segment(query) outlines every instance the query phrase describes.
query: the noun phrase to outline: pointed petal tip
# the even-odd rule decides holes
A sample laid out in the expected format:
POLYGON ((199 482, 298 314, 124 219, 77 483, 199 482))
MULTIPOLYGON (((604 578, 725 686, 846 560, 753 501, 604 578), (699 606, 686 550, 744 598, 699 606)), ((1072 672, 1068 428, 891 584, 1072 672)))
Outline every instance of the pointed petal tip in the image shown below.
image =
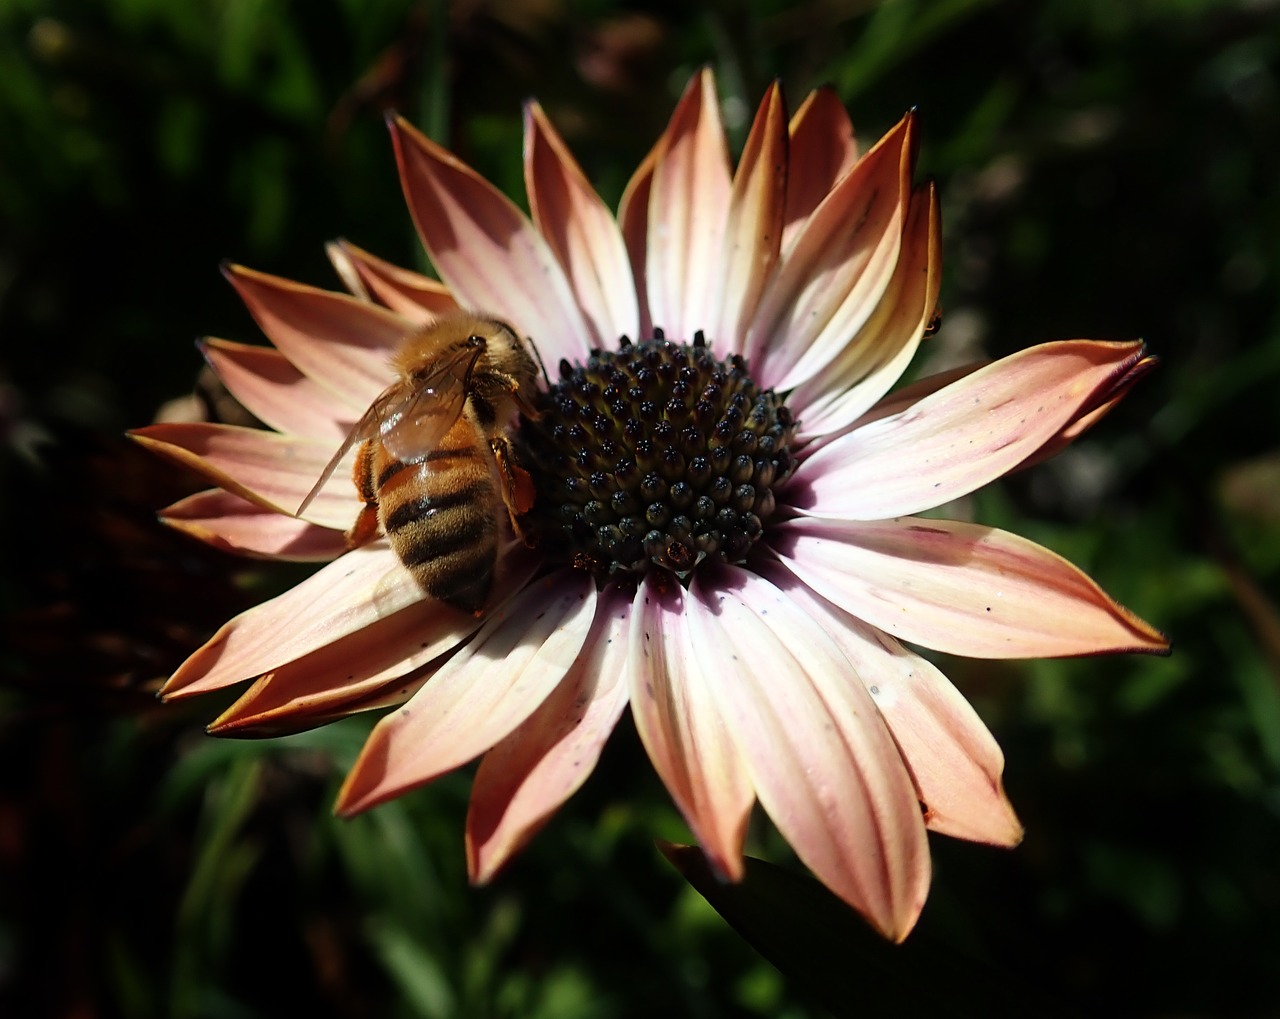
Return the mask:
POLYGON ((487 886, 507 869, 513 859, 524 847, 530 839, 522 839, 500 852, 486 851, 473 843, 469 830, 465 842, 465 851, 469 884, 480 889, 487 886))
POLYGON ((350 780, 353 774, 349 772, 339 792, 332 809, 333 816, 346 820, 351 819, 397 797, 407 790, 399 790, 389 793, 355 789, 350 780))
POLYGON ((173 677, 170 677, 164 682, 156 693, 156 697, 161 703, 169 704, 195 694, 182 688, 173 689, 173 677))
POLYGON ((978 809, 965 812, 952 812, 951 817, 935 812, 922 802, 926 826, 930 832, 961 840, 999 848, 1014 849, 1024 840, 1025 830, 1012 805, 1005 796, 1002 786, 997 784, 998 799, 978 809))
MULTIPOLYGON (((1172 655, 1174 646, 1172 640, 1161 632, 1144 623, 1143 628, 1150 637, 1151 643, 1123 651, 1120 653, 1135 653, 1146 654, 1156 657, 1168 657, 1172 655)), ((1142 623, 1141 619, 1136 621, 1142 623)))
POLYGON ((1025 829, 1020 820, 1011 810, 1011 815, 1012 825, 1009 836, 1009 840, 1003 844, 1006 848, 1013 849, 1020 845, 1024 839, 1025 835, 1025 829))
POLYGON ((335 817, 346 820, 354 817, 375 804, 366 802, 352 791, 352 772, 348 772, 332 808, 332 812, 335 817))

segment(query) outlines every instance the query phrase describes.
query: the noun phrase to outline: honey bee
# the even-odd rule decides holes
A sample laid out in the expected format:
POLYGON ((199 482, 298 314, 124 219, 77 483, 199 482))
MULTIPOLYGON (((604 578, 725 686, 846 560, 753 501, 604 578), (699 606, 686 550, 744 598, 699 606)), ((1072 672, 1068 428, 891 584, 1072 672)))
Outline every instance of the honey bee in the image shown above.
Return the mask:
POLYGON ((468 313, 447 315, 408 337, 390 360, 398 378, 373 401, 335 454, 297 512, 302 514, 353 446, 359 443, 352 479, 365 505, 346 536, 349 549, 365 544, 381 532, 428 595, 479 616, 489 595, 497 556, 501 508, 504 504, 518 536, 518 518, 532 508, 535 491, 531 476, 517 464, 505 426, 516 408, 532 419, 538 416, 531 399, 537 385, 538 368, 513 328, 496 319, 468 313))

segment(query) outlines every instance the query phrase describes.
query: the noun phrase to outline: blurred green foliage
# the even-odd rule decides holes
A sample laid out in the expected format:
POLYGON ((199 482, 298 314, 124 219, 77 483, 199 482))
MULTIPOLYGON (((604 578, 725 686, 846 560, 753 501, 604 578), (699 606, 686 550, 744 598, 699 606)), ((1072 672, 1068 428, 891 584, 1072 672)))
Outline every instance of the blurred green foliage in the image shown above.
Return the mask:
MULTIPOLYGON (((150 514, 191 487, 117 438, 197 381, 196 336, 254 337, 248 317, 215 273, 223 257, 311 283, 333 283, 322 243, 338 234, 401 264, 423 265, 400 195, 381 113, 398 107, 521 201, 519 102, 536 93, 607 198, 615 200, 697 64, 715 65, 735 143, 769 79, 781 77, 793 104, 820 81, 835 83, 866 145, 914 105, 923 113, 921 172, 939 179, 945 218, 944 324, 920 371, 1066 336, 1146 337, 1164 365, 1078 446, 949 510, 1020 532, 1064 554, 1176 640, 1173 658, 943 664, 1000 738, 1027 841, 1012 853, 935 838, 935 882, 918 936, 1088 1015, 1273 1015, 1280 949, 1280 317, 1280 8, 1271 0, 916 0, 710 4, 553 0, 435 4, 413 0, 11 0, 0 7, 0 556, 0 707, 0 1012, 8 1016, 251 1017, 291 1014, 411 1017, 813 1016, 825 1014, 803 985, 765 964, 654 851, 653 838, 688 838, 625 724, 589 784, 491 888, 467 887, 461 845, 469 776, 457 774, 351 822, 335 822, 327 808, 371 721, 364 718, 262 745, 214 742, 201 733, 219 699, 161 709, 150 697, 158 682, 223 619, 297 579, 297 570, 228 561, 156 528, 150 514)), ((911 1014, 902 978, 850 983, 849 1014, 911 1014)), ((787 848, 763 822, 751 839, 754 854, 786 862, 787 848)))

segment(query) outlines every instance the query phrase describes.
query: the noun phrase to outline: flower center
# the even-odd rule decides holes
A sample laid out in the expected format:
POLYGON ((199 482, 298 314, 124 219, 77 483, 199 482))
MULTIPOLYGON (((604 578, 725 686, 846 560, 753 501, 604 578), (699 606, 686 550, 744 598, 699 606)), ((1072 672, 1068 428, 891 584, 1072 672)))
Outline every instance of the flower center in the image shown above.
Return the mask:
POLYGON ((797 426, 781 397, 756 385, 740 355, 716 360, 699 331, 691 346, 668 341, 657 328, 652 338, 633 344, 624 336, 617 351, 594 350, 583 367, 560 361, 560 381, 539 398, 540 420, 522 420, 516 439, 520 459, 534 477, 538 496, 533 510, 521 520, 522 529, 543 551, 603 579, 620 572, 643 573, 657 566, 684 578, 702 561, 741 563, 775 512, 775 493, 792 474, 797 463, 790 447, 797 426))

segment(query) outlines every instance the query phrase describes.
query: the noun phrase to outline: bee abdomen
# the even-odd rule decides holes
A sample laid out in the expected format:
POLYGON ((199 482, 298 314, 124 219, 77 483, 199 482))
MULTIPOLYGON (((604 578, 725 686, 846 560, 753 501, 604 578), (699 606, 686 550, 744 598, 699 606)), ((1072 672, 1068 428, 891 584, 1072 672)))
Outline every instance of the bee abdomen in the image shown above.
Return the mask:
POLYGON ((496 494, 486 478, 449 491, 412 498, 391 507, 384 506, 384 528, 397 555, 428 594, 451 605, 473 612, 483 607, 491 586, 498 541, 496 494))

